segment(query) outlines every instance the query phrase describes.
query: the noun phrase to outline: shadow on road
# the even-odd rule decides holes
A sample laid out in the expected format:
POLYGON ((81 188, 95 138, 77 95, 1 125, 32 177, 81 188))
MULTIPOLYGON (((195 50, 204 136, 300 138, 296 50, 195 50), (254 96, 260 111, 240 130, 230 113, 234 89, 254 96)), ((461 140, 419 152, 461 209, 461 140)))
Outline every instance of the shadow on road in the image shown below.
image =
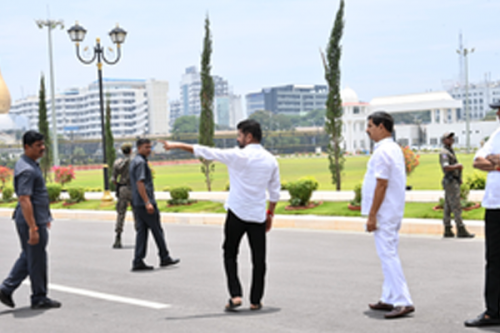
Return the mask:
POLYGON ((498 326, 494 327, 480 327, 479 329, 483 331, 492 332, 500 332, 500 327, 498 326))
MULTIPOLYGON (((363 312, 365 316, 366 316, 372 319, 381 320, 389 320, 384 317, 385 311, 379 311, 367 310, 363 312)), ((408 315, 403 317, 392 319, 390 319, 391 321, 403 319, 409 319, 414 317, 412 315, 408 315)))
POLYGON ((27 306, 15 309, 7 310, 0 312, 0 316, 11 314, 16 318, 21 318, 19 319, 28 318, 32 318, 39 315, 43 314, 46 310, 41 309, 39 310, 34 310, 30 308, 32 307, 27 306))
POLYGON ((185 320, 194 319, 215 318, 229 316, 253 316, 264 315, 274 313, 281 311, 281 308, 273 307, 265 307, 258 311, 254 311, 249 309, 242 309, 237 311, 231 312, 222 312, 206 314, 192 315, 185 316, 169 317, 164 318, 167 320, 185 320))

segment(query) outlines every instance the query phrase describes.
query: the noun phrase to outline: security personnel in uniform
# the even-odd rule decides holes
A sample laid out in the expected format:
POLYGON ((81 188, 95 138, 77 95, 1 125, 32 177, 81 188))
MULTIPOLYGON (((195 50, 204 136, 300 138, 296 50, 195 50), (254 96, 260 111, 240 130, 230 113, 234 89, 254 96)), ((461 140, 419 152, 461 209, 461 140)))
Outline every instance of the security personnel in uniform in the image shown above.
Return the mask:
POLYGON ((116 205, 117 215, 117 219, 115 228, 116 236, 113 248, 122 248, 121 235, 123 231, 124 221, 128 205, 132 203, 132 194, 129 173, 129 167, 131 159, 131 155, 132 145, 129 143, 125 143, 120 147, 125 157, 116 160, 113 166, 113 172, 111 180, 112 180, 116 187, 116 195, 118 200, 116 205))
POLYGON ((460 186, 462 183, 462 175, 463 165, 459 163, 452 147, 454 140, 454 132, 447 132, 443 134, 442 138, 443 147, 440 153, 440 164, 444 174, 442 183, 445 193, 445 199, 443 219, 445 230, 443 235, 445 238, 454 237, 455 235, 452 230, 451 221, 451 213, 453 212, 457 230, 457 237, 462 238, 473 238, 475 234, 470 234, 466 229, 461 217, 462 209, 460 199, 460 186))

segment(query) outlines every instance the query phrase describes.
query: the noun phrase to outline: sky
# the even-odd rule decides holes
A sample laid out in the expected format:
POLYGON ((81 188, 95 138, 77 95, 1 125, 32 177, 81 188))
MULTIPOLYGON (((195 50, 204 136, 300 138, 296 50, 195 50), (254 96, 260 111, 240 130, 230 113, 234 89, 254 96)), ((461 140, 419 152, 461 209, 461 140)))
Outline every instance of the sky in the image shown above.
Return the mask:
MULTIPOLYGON (((340 0, 138 0, 96 0, 74 1, 47 0, 13 1, 1 0, 0 21, 0 70, 9 88, 13 100, 37 93, 42 72, 47 76, 47 88, 49 72, 47 29, 39 30, 34 20, 48 18, 65 21, 65 29, 53 30, 53 46, 56 93, 72 87, 83 87, 97 79, 96 65, 84 65, 76 59, 75 48, 66 31, 77 21, 88 31, 82 46, 94 46, 96 37, 100 37, 104 47, 113 46, 108 34, 118 23, 129 33, 122 47, 122 58, 116 65, 103 67, 103 76, 109 78, 168 80, 170 85, 169 100, 179 99, 179 83, 186 68, 193 65, 200 66, 205 17, 209 15, 213 39, 212 74, 225 77, 234 93, 243 95, 260 90, 265 87, 288 84, 325 84, 320 49, 326 49, 340 0)), ((469 58, 469 76, 471 82, 483 80, 487 72, 493 80, 500 80, 500 35, 497 22, 500 11, 500 0, 345 0, 345 28, 342 40, 341 77, 342 87, 348 86, 356 91, 361 101, 370 101, 373 97, 443 90, 442 80, 458 78, 459 65, 457 52, 459 32, 463 33, 465 46, 476 50, 469 58)))

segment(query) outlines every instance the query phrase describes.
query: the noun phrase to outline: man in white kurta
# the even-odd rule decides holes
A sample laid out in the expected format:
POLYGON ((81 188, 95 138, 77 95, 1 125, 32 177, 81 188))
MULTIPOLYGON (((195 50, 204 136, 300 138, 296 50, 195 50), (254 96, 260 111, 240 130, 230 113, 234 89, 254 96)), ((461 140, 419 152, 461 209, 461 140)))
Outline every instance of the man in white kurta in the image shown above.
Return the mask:
POLYGON ((402 317, 414 311, 413 304, 398 254, 399 232, 404 212, 405 200, 406 175, 404 157, 400 146, 392 140, 393 120, 391 116, 384 112, 376 112, 368 117, 368 125, 367 132, 371 139, 376 142, 372 156, 369 161, 364 179, 362 193, 362 215, 368 216, 367 231, 374 232, 376 249, 381 261, 384 280, 380 302, 369 305, 371 309, 389 311, 384 317, 388 319, 402 317))

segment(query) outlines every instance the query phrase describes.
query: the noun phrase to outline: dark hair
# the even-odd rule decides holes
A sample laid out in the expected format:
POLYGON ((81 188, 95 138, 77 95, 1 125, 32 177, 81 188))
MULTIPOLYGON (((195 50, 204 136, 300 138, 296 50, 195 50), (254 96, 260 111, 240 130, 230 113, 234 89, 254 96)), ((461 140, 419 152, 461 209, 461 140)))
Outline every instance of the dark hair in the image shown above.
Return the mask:
POLYGON ((147 138, 139 138, 136 143, 137 148, 138 148, 143 145, 145 144, 149 144, 152 142, 147 138))
POLYGON ((262 131, 259 123, 256 121, 252 119, 248 119, 243 121, 242 121, 237 125, 237 129, 241 131, 242 133, 246 135, 246 134, 251 133, 253 137, 256 141, 260 143, 262 138, 262 131))
POLYGON ((387 131, 391 133, 393 132, 394 124, 394 120, 392 116, 388 113, 383 111, 378 111, 369 115, 367 119, 369 120, 371 119, 373 123, 377 126, 378 126, 382 123, 384 127, 387 131))
POLYGON ((25 132, 22 139, 23 141, 23 146, 28 145, 30 146, 37 141, 41 141, 44 140, 44 135, 38 132, 33 130, 28 130, 30 131, 25 132))
POLYGON ((130 154, 131 150, 131 147, 125 147, 121 149, 124 155, 125 154, 127 155, 130 154))

